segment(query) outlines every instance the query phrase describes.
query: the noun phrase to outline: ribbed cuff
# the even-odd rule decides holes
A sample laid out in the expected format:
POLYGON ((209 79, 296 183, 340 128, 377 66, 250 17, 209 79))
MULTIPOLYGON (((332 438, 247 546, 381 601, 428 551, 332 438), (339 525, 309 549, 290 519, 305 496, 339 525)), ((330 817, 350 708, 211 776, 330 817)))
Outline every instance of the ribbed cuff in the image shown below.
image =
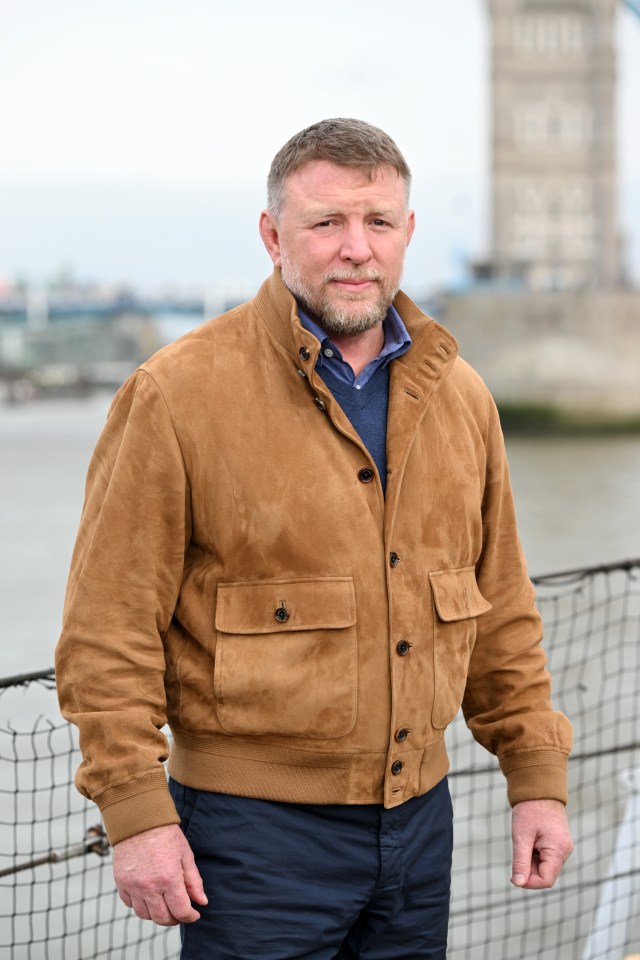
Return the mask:
POLYGON ((164 770, 159 773, 128 781, 124 784, 110 788, 96 798, 102 815, 105 828, 111 845, 152 828, 181 822, 169 792, 164 770))
POLYGON ((511 807, 524 800, 555 799, 565 804, 568 798, 567 775, 567 755, 551 749, 543 749, 524 753, 515 753, 501 758, 500 767, 507 780, 507 794, 511 807))

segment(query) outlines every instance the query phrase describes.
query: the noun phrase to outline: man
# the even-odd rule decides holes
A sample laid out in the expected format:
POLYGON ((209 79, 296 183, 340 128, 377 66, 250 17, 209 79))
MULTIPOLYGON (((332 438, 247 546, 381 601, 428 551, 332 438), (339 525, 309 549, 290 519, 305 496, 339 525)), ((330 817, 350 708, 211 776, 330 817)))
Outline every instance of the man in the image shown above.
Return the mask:
POLYGON ((571 847, 564 811, 570 726, 550 705, 539 619, 517 537, 505 455, 496 410, 480 378, 458 357, 454 339, 398 290, 415 216, 408 208, 410 170, 387 134, 358 120, 319 122, 293 137, 273 160, 259 231, 276 269, 253 300, 200 327, 144 364, 119 391, 90 466, 85 506, 72 566, 57 665, 62 710, 80 728, 84 761, 76 778, 81 791, 99 803, 114 850, 114 871, 121 898, 140 916, 162 924, 182 923, 183 958, 444 958, 450 878, 451 816, 443 732, 461 705, 475 738, 499 757, 513 811, 513 883, 531 889, 552 886, 571 847), (163 768, 167 745, 160 730, 168 719, 173 732, 168 789, 163 768))

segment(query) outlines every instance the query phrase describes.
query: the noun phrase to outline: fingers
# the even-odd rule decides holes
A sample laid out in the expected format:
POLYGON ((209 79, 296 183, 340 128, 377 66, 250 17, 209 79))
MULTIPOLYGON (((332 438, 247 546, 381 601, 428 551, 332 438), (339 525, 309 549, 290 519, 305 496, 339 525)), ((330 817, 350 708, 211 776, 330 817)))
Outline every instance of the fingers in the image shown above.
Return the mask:
POLYGON ((540 852, 534 847, 535 835, 525 841, 521 838, 514 842, 511 883, 519 888, 533 888, 539 878, 540 858, 540 852))
POLYGON ((189 923, 194 922, 200 918, 200 913, 193 908, 188 894, 184 887, 180 890, 172 890, 164 895, 164 903, 166 908, 174 923, 189 923))
MULTIPOLYGON (((174 915, 173 910, 165 898, 156 896, 151 897, 147 900, 137 897, 133 898, 132 903, 133 909, 137 916, 144 920, 150 920, 159 925, 166 926, 174 926, 182 922, 190 922, 185 919, 184 921, 174 915)), ((198 919, 199 915, 189 907, 189 911, 195 913, 194 919, 198 919)))
POLYGON ((120 897, 127 906, 133 909, 136 915, 142 920, 150 920, 159 925, 168 926, 193 922, 200 918, 200 913, 193 908, 185 888, 181 891, 169 891, 163 896, 151 891, 145 893, 138 891, 131 895, 124 891, 120 891, 120 897))
POLYGON ((119 842, 114 847, 114 876, 120 896, 124 903, 135 911, 137 916, 164 926, 194 922, 200 918, 200 913, 192 906, 191 899, 202 905, 207 903, 201 878, 186 839, 177 824, 153 829, 119 842))
POLYGON ((551 855, 546 851, 540 852, 534 849, 532 855, 530 869, 524 874, 525 878, 523 882, 517 882, 517 877, 513 876, 511 882, 522 889, 537 890, 551 888, 555 883, 561 871, 564 861, 561 857, 551 855))
POLYGON ((131 898, 132 903, 132 907, 135 913, 140 919, 149 920, 151 919, 151 914, 149 911, 145 900, 136 896, 131 898))
POLYGON ((191 900, 203 906, 209 902, 204 890, 203 882, 192 855, 188 857, 183 859, 183 873, 186 890, 191 900))
POLYGON ((564 863, 573 849, 564 808, 558 801, 546 800, 520 802, 514 807, 512 824, 513 856, 511 883, 523 889, 542 889, 551 887, 555 884, 564 863))
POLYGON ((128 891, 118 888, 118 892, 121 899, 127 907, 132 908, 133 905, 132 900, 128 893, 128 891))

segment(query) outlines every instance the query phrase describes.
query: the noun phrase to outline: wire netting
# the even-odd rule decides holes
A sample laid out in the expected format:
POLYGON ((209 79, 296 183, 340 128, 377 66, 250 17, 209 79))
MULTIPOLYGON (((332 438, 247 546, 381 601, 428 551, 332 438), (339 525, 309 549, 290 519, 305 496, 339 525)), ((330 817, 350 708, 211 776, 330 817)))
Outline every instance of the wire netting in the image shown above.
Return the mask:
POLYGON ((570 819, 576 849, 555 889, 539 893, 510 888, 510 814, 504 807, 504 785, 492 762, 472 743, 459 717, 450 731, 452 766, 450 781, 457 811, 450 955, 453 960, 533 960, 537 958, 568 960, 621 960, 628 954, 640 953, 640 587, 640 560, 611 567, 535 578, 538 600, 545 624, 546 646, 553 681, 554 703, 572 719, 575 741, 570 767, 570 819))
MULTIPOLYGON (((576 849, 555 889, 539 892, 522 891, 510 886, 510 819, 504 781, 493 758, 475 745, 459 716, 448 732, 456 830, 449 960, 618 960, 640 951, 640 559, 613 566, 536 578, 538 601, 544 619, 555 704, 572 718, 576 742, 570 766, 570 816, 576 849)), ((96 808, 77 793, 72 780, 79 761, 76 730, 56 717, 52 672, 3 680, 0 718, 11 716, 0 728, 0 960, 168 960, 179 955, 178 932, 138 920, 120 901, 113 889, 110 854, 96 808)))
MULTIPOLYGON (((179 954, 179 937, 176 930, 159 928, 142 921, 125 908, 114 891, 110 849, 103 838, 99 811, 75 791, 73 778, 80 759, 75 728, 61 720, 51 721, 40 716, 29 733, 6 727, 0 730, 0 957, 4 960, 95 960, 112 957, 121 960, 172 960, 179 954)), ((52 715, 56 706, 50 693, 52 715)))

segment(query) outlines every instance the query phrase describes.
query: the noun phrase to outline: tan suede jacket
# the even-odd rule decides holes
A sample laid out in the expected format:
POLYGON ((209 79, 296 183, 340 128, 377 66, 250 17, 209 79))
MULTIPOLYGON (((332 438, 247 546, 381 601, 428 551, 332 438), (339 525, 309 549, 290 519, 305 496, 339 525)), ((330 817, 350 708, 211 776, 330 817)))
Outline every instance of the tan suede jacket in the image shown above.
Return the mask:
POLYGON ((433 787, 449 769, 442 735, 461 704, 474 737, 499 757, 511 802, 536 798, 566 799, 566 762, 571 740, 569 721, 551 708, 539 619, 517 536, 508 471, 497 413, 483 382, 457 354, 455 340, 400 292, 394 302, 414 341, 408 353, 392 362, 388 424, 388 477, 386 503, 374 463, 338 403, 314 371, 319 344, 297 319, 296 305, 275 271, 253 300, 203 325, 153 357, 128 380, 116 396, 89 469, 86 499, 72 564, 56 673, 63 714, 79 726, 84 760, 76 777, 79 789, 99 804, 112 842, 162 824, 178 822, 162 766, 168 747, 161 729, 168 719, 173 735, 169 767, 174 778, 195 788, 290 802, 398 804, 433 787))

